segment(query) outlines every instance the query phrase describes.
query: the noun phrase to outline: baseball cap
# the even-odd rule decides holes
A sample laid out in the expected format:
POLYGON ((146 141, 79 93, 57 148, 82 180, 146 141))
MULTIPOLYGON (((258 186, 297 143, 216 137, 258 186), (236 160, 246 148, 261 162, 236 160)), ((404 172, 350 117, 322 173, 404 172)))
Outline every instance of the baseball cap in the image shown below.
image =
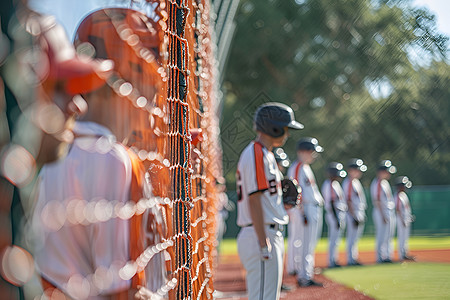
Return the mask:
POLYGON ((349 168, 356 169, 362 172, 368 171, 367 170, 367 166, 365 165, 364 164, 363 160, 358 158, 353 158, 348 161, 347 166, 349 168))
POLYGON ((406 188, 410 188, 412 187, 412 183, 407 176, 398 176, 394 181, 395 185, 398 186, 405 186, 406 188))
POLYGON ((65 90, 69 94, 73 95, 90 92, 99 88, 104 85, 113 68, 114 64, 111 60, 94 60, 88 57, 84 57, 77 54, 74 48, 68 39, 63 28, 52 18, 35 19, 34 22, 41 22, 46 30, 42 33, 41 38, 42 51, 44 52, 43 59, 37 66, 37 75, 45 87, 49 82, 63 81, 65 90))
POLYGON ((324 151, 323 147, 320 146, 317 139, 312 137, 306 137, 300 139, 297 144, 297 150, 311 150, 315 151, 319 153, 324 151))
POLYGON ((379 163, 378 168, 378 170, 382 170, 387 171, 391 174, 395 174, 397 172, 397 168, 394 166, 390 160, 383 160, 379 163))
POLYGON ((327 167, 327 172, 332 176, 334 176, 344 178, 347 174, 343 167, 342 163, 336 162, 330 162, 327 167))

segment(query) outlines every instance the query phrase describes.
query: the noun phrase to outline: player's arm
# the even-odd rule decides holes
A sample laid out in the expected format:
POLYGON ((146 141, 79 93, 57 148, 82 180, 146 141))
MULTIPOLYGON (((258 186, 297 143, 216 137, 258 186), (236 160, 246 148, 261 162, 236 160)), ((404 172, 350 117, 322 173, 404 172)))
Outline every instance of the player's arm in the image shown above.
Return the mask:
POLYGON ((346 199, 348 210, 348 211, 354 222, 356 226, 360 223, 359 222, 354 210, 352 200, 353 184, 351 179, 348 184, 346 199))
POLYGON ((272 251, 271 250, 271 246, 270 241, 266 236, 264 225, 263 209, 262 208, 261 197, 263 192, 259 191, 249 195, 249 203, 250 209, 249 209, 252 222, 254 228, 258 239, 259 245, 261 249, 267 247, 268 252, 272 251))
POLYGON ((348 185, 346 198, 347 202, 348 210, 351 216, 355 219, 356 216, 355 215, 353 205, 351 199, 352 201, 352 195, 353 187, 352 180, 349 180, 348 185))
POLYGON ((402 212, 401 206, 403 205, 401 200, 400 199, 396 205, 396 207, 397 213, 404 227, 405 226, 406 226, 405 218, 403 213, 402 212))
POLYGON ((377 194, 375 204, 379 210, 380 213, 382 217, 384 223, 386 224, 387 222, 387 218, 384 216, 381 203, 381 192, 382 188, 381 186, 381 182, 378 183, 379 186, 377 188, 377 194))
POLYGON ((331 196, 330 204, 332 213, 335 219, 336 225, 337 223, 337 228, 340 228, 340 224, 338 215, 336 205, 337 199, 333 197, 332 196, 333 193, 332 192, 333 187, 331 185, 330 190, 330 198, 331 196))
MULTIPOLYGON (((304 209, 304 196, 303 198, 304 192, 304 183, 300 180, 302 180, 300 174, 301 176, 301 170, 300 168, 296 174, 295 169, 292 170, 294 170, 293 175, 292 177, 296 179, 302 191, 302 195, 300 199, 300 202, 298 208, 300 211, 301 215, 303 219, 303 222, 305 226, 308 224, 308 220, 304 209)), ((293 168, 293 166, 290 167, 293 168)))

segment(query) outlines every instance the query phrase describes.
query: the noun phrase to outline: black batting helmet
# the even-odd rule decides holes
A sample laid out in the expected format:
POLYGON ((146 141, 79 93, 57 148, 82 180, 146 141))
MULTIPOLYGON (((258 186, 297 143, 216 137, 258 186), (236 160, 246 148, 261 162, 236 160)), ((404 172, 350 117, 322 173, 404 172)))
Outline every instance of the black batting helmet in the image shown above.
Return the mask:
POLYGON ((326 170, 331 177, 340 177, 342 178, 346 176, 347 174, 345 170, 344 171, 343 166, 341 163, 337 162, 332 162, 330 163, 329 163, 326 170))
POLYGON ((254 122, 256 130, 264 133, 272 137, 279 137, 283 136, 285 132, 284 127, 288 127, 294 129, 302 129, 305 127, 300 123, 295 120, 294 113, 292 109, 288 106, 284 104, 275 102, 271 102, 259 106, 254 116, 254 122))
POLYGON ((390 160, 383 160, 379 163, 378 168, 379 171, 383 170, 389 172, 391 174, 395 174, 397 170, 395 166, 394 166, 390 160))
POLYGON ((323 147, 320 146, 317 139, 312 137, 306 137, 300 139, 297 144, 297 150, 311 150, 321 153, 319 152, 323 152, 323 147))
POLYGON ((395 185, 399 187, 399 186, 403 186, 407 188, 411 188, 412 187, 412 183, 407 176, 400 176, 396 178, 394 182, 395 182, 395 185))
POLYGON ((367 166, 365 165, 364 164, 363 160, 358 158, 353 158, 349 160, 347 164, 347 167, 352 169, 356 169, 362 172, 368 171, 367 170, 367 166))

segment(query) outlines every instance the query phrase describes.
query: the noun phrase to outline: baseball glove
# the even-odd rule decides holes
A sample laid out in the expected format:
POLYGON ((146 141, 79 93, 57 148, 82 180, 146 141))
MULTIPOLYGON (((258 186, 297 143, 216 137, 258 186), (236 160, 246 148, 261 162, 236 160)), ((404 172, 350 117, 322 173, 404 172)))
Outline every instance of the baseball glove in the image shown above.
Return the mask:
POLYGON ((294 179, 290 179, 286 178, 281 181, 282 186, 283 198, 283 203, 286 205, 290 205, 295 206, 299 205, 299 204, 301 197, 301 189, 296 180, 294 179))

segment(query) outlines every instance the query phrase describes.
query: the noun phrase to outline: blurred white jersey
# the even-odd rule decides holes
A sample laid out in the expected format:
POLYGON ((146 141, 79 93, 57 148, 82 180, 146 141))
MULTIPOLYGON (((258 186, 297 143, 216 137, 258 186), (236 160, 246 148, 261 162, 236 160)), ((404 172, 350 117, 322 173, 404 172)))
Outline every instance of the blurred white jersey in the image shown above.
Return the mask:
POLYGON ((288 171, 288 177, 296 179, 302 189, 302 202, 305 204, 313 204, 323 206, 324 200, 320 192, 318 187, 312 170, 309 164, 304 164, 299 161, 295 161, 291 166, 288 171))
POLYGON ((34 213, 34 228, 37 232, 34 237, 42 239, 36 244, 35 259, 42 277, 69 295, 80 298, 98 299, 90 294, 84 295, 81 290, 71 288, 68 283, 74 275, 88 278, 100 270, 113 270, 110 284, 102 289, 101 294, 106 295, 129 288, 130 281, 119 278, 119 270, 129 259, 129 221, 118 218, 108 219, 107 211, 110 204, 124 204, 129 201, 132 173, 132 166, 130 158, 125 147, 117 142, 109 130, 98 124, 90 122, 77 122, 74 130, 77 134, 87 136, 76 139, 69 153, 64 159, 43 167, 40 176, 40 189, 34 213), (100 211, 105 211, 103 215, 98 215, 100 211), (96 209, 103 206, 103 210, 96 209))
POLYGON ((332 213, 332 204, 336 210, 343 212, 347 211, 347 205, 345 201, 344 194, 341 186, 338 181, 335 180, 331 181, 328 179, 324 181, 321 189, 323 197, 325 201, 325 208, 328 213, 332 213))
POLYGON ((262 192, 261 202, 262 206, 265 224, 275 224, 285 225, 288 221, 288 217, 283 205, 282 197, 281 176, 273 153, 267 149, 261 144, 253 140, 243 151, 238 162, 236 178, 238 198, 237 226, 244 227, 252 224, 249 203, 249 195, 253 194, 257 192, 262 192))
POLYGON ((366 198, 363 187, 359 179, 354 178, 353 180, 348 177, 343 181, 342 186, 345 196, 347 203, 351 203, 353 210, 353 212, 358 221, 364 221, 365 217, 365 211, 367 207, 367 203, 366 198))
POLYGON ((405 192, 400 192, 396 194, 396 209, 398 218, 399 218, 407 225, 408 225, 412 222, 413 218, 412 217, 412 213, 408 196, 405 192))
POLYGON ((389 211, 394 210, 395 206, 394 198, 393 197, 391 187, 387 180, 380 180, 376 177, 372 182, 370 187, 372 202, 375 208, 377 208, 376 201, 380 201, 383 214, 386 215, 389 211))

